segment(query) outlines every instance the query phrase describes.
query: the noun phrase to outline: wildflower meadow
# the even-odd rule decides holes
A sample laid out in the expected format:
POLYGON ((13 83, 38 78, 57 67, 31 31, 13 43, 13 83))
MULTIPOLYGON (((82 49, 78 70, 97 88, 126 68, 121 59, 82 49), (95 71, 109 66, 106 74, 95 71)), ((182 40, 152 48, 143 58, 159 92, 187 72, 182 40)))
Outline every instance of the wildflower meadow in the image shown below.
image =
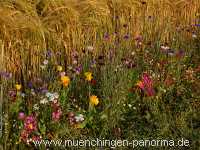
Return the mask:
POLYGON ((98 150, 116 149, 121 150, 131 149, 152 150, 187 149, 200 150, 200 0, 0 0, 0 137, 0 150, 59 150, 63 149, 98 150), (67 144, 70 140, 79 140, 79 143, 67 144))

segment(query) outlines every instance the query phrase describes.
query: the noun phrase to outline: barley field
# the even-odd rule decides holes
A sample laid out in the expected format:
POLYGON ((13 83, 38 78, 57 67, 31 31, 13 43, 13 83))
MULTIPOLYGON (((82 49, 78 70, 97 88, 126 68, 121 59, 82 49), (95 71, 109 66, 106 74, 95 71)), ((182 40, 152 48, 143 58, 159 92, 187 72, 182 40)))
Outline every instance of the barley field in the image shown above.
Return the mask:
POLYGON ((91 149, 98 150, 116 149, 121 150, 131 149, 152 150, 185 149, 200 150, 200 13, 200 0, 0 0, 0 118, 0 150, 47 150, 74 149, 87 150, 91 149), (112 142, 105 145, 76 145, 67 146, 65 140, 84 140, 105 139, 112 142), (174 140, 170 145, 156 145, 153 141, 158 140, 174 140), (120 145, 115 140, 127 140, 130 144, 120 145), (185 141, 180 145, 179 140, 185 141))

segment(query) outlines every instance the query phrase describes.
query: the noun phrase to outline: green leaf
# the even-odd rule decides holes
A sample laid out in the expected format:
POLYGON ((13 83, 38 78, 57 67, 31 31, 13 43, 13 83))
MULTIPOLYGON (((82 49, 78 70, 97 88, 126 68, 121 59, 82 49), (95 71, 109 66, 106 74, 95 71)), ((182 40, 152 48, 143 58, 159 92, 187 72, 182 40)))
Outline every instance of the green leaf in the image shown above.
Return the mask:
POLYGON ((39 122, 38 126, 41 133, 44 134, 46 133, 46 128, 45 124, 44 124, 40 122, 39 122))

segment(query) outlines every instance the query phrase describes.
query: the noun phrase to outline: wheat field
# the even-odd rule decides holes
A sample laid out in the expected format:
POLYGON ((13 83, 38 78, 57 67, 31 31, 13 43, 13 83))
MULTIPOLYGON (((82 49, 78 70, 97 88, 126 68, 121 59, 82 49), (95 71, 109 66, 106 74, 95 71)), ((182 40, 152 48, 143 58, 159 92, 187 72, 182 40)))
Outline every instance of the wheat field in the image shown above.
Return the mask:
MULTIPOLYGON (((0 91, 2 126, 1 138, 0 142, 3 150, 14 150, 35 149, 35 143, 27 142, 35 138, 52 140, 53 139, 91 139, 95 138, 116 139, 146 139, 150 138, 177 139, 184 138, 190 140, 190 146, 181 149, 199 150, 200 141, 200 121, 199 117, 200 111, 200 83, 200 0, 0 0, 0 91), (55 92, 54 98, 50 100, 55 92), (76 121, 74 116, 80 120, 76 121)), ((138 149, 155 149, 155 147, 138 147, 138 149)), ((117 147, 117 149, 130 149, 130 147, 117 147)), ((156 147, 160 149, 169 149, 169 147, 156 147)), ((52 145, 51 149, 61 149, 52 145)), ((36 148, 45 149, 45 145, 36 148)), ((80 149, 90 149, 85 147, 80 149)))

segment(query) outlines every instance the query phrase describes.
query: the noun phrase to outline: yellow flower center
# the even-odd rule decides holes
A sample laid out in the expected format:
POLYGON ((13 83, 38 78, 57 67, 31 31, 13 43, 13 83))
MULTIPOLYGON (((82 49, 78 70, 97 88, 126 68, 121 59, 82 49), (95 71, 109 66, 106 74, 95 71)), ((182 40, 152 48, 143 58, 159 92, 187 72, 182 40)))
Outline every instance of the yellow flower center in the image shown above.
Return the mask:
POLYGON ((32 130, 33 128, 33 124, 29 124, 28 127, 28 128, 32 130))

